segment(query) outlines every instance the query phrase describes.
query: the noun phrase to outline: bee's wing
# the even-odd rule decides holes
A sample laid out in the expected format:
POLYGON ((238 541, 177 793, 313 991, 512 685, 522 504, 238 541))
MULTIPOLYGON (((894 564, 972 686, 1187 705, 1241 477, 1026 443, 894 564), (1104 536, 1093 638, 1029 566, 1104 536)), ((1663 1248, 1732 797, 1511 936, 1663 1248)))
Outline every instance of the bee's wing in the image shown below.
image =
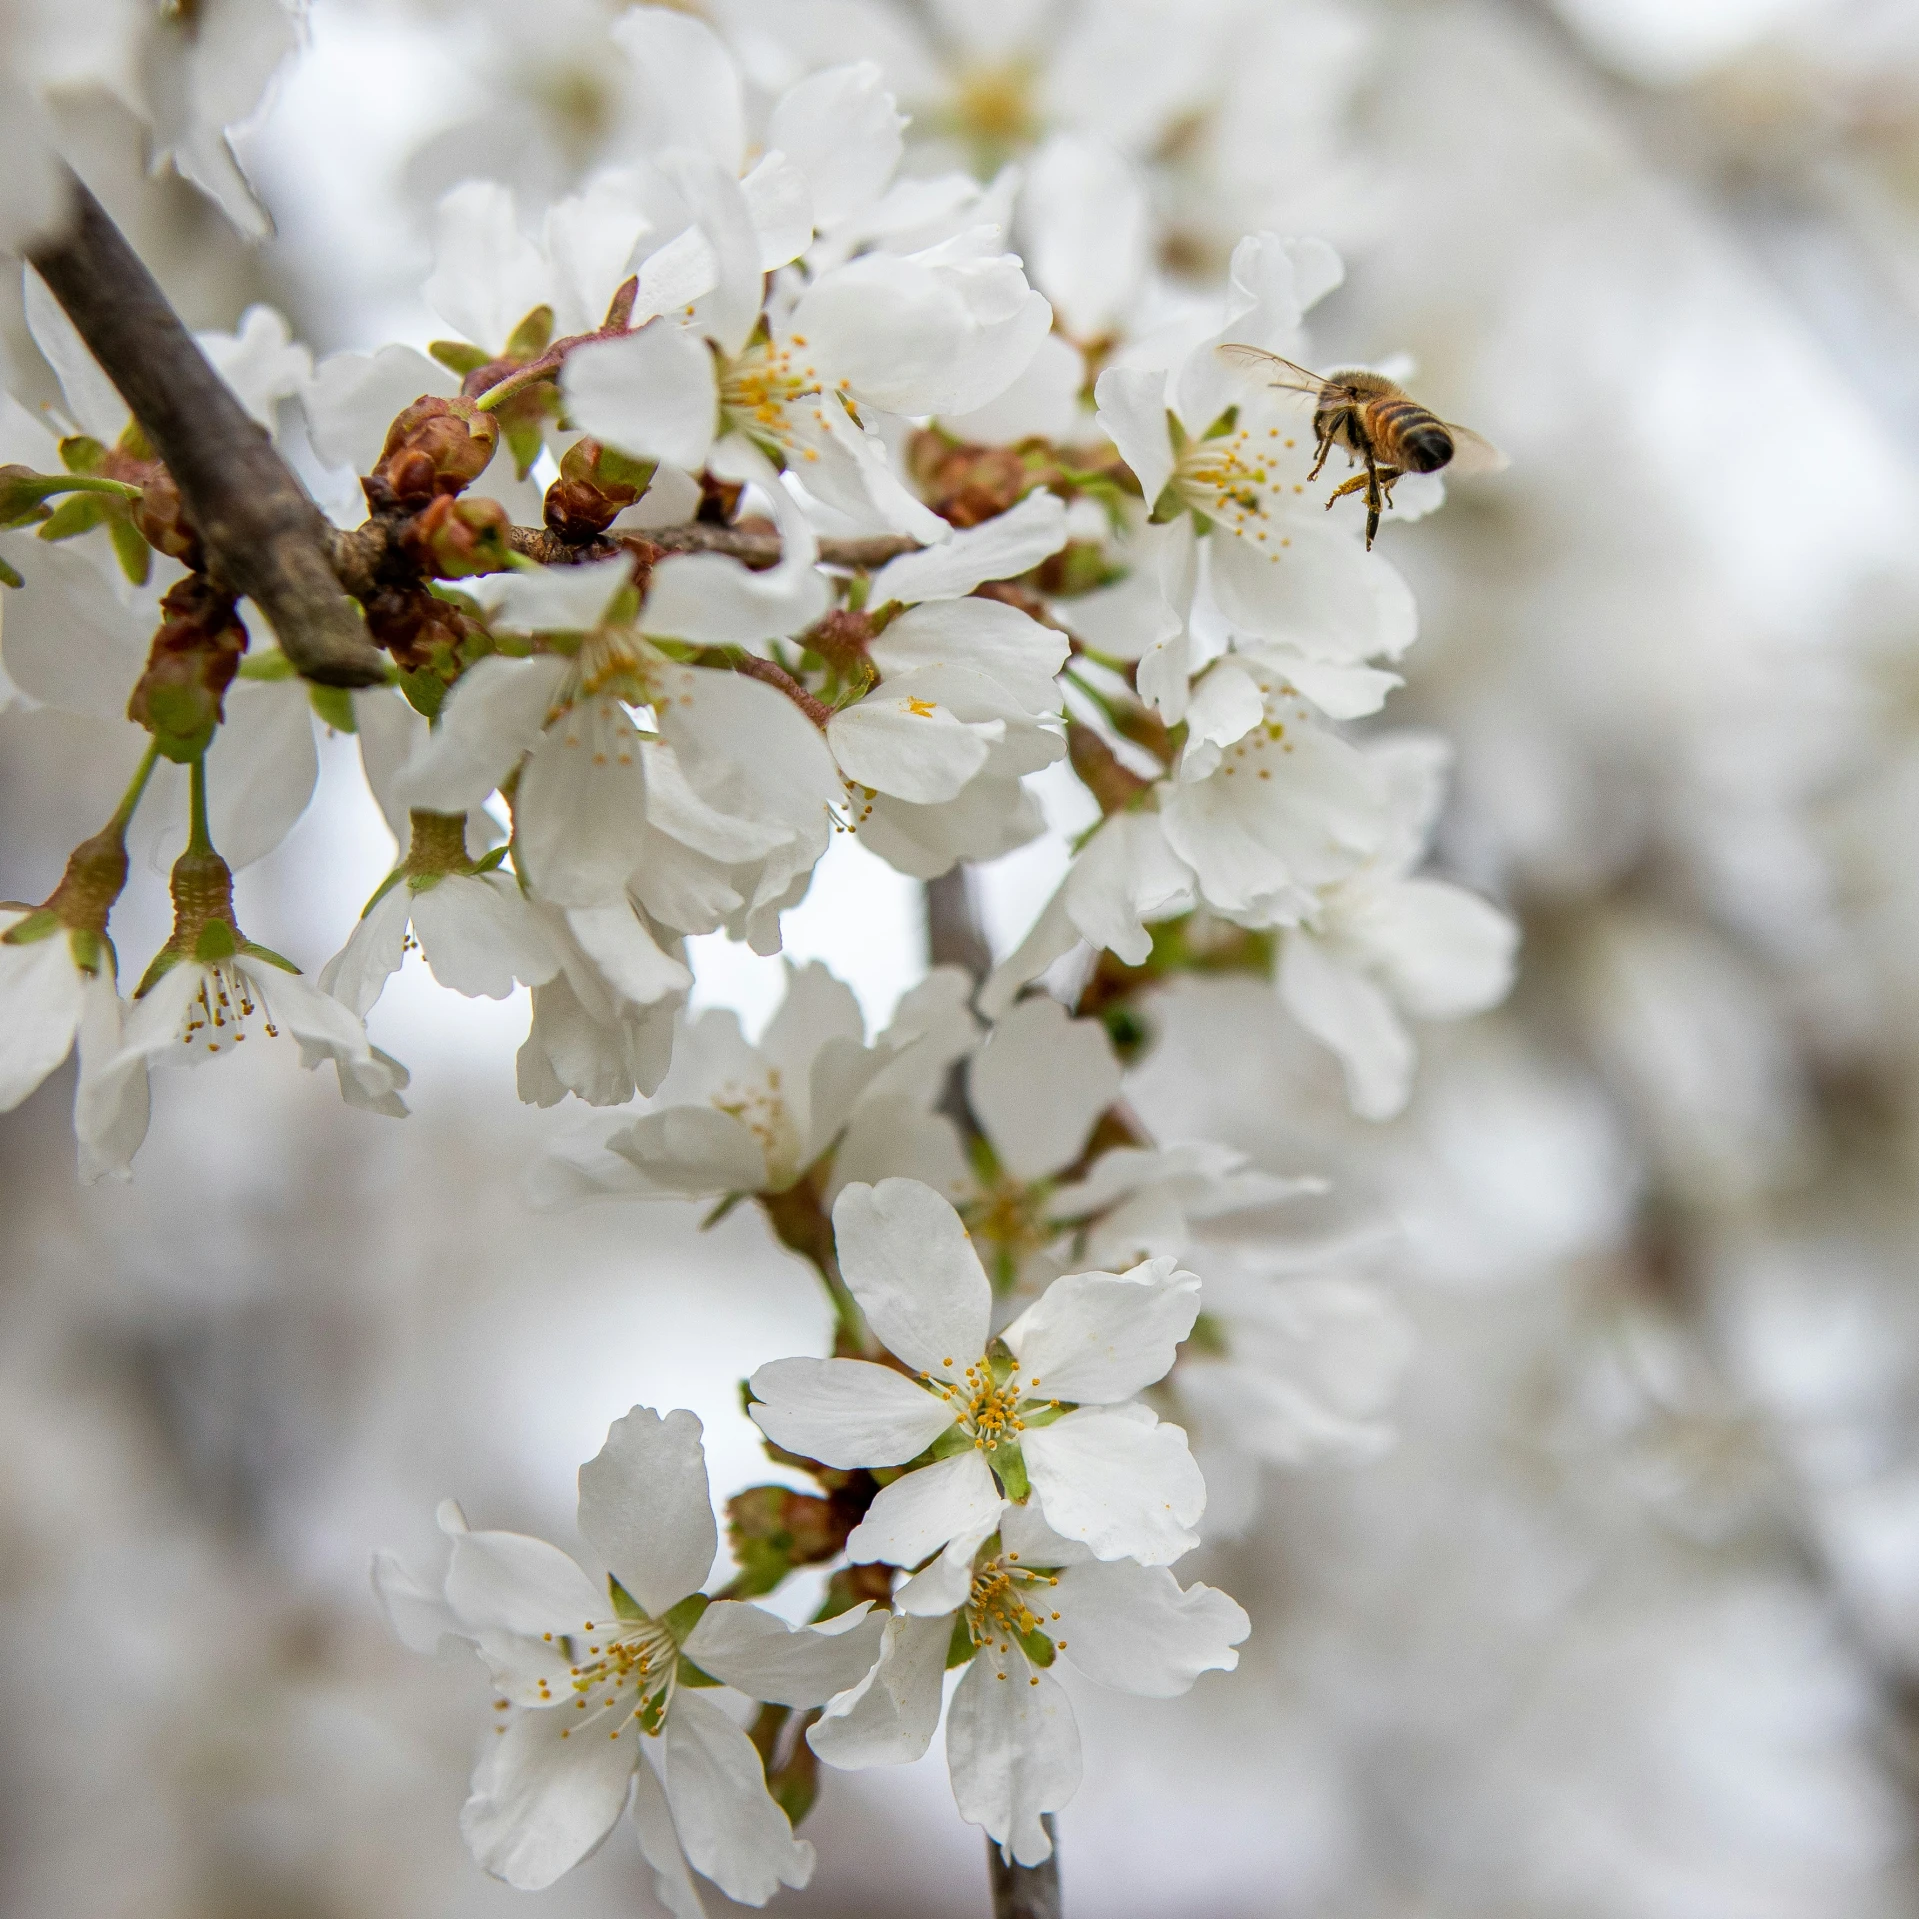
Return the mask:
POLYGON ((1227 342, 1216 347, 1214 351, 1245 369, 1264 374, 1272 385, 1318 396, 1326 384, 1323 377, 1276 354, 1250 345, 1227 342))
POLYGON ((1451 422, 1443 422, 1454 443, 1454 455, 1448 466, 1448 473, 1464 477, 1491 474, 1505 469, 1511 463, 1506 455, 1477 433, 1451 422))

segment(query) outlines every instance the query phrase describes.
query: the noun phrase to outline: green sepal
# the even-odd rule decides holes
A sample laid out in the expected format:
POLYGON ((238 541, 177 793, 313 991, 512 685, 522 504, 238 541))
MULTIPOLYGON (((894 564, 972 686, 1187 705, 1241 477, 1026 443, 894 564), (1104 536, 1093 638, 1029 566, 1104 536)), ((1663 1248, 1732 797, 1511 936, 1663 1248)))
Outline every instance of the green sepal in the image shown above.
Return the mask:
POLYGON ((1159 525, 1175 523, 1187 509, 1187 505, 1177 492, 1173 481, 1169 479, 1154 502, 1149 517, 1149 523, 1159 525))
POLYGON ((683 1599, 667 1611, 661 1621, 677 1643, 683 1644, 711 1602, 707 1594, 696 1592, 683 1599))
POLYGON ((398 866, 390 872, 375 890, 366 903, 359 917, 363 920, 387 893, 398 883, 407 877, 404 866, 398 866))
POLYGON ((743 1599, 760 1596, 774 1591, 792 1569, 790 1556, 778 1539, 747 1538, 734 1540, 733 1547, 739 1570, 726 1589, 730 1596, 743 1599))
POLYGON ((90 928, 75 928, 70 931, 69 941, 71 953, 76 965, 89 975, 98 975, 104 961, 108 962, 110 974, 118 969, 111 964, 113 957, 111 942, 105 935, 90 928))
POLYGON ((1227 408, 1207 429, 1201 438, 1207 440, 1227 436, 1236 429, 1238 421, 1238 408, 1236 404, 1227 408))
POLYGON ((266 646, 245 656, 238 666, 238 677, 252 681, 275 682, 297 677, 297 669, 278 646, 266 646))
POLYGON ((153 733, 154 743, 161 756, 177 764, 189 766, 203 755, 212 740, 217 729, 217 723, 210 721, 194 733, 182 735, 158 729, 153 733))
POLYGON ((168 973, 181 963, 187 956, 168 945, 156 953, 137 985, 132 997, 137 1000, 145 995, 168 973))
POLYGON ((611 1600, 616 1618, 631 1623, 648 1623, 650 1617, 613 1575, 609 1574, 607 1583, 611 1600))
POLYGON ((682 1653, 678 1658, 676 1677, 680 1685, 697 1688, 702 1687, 716 1687, 724 1683, 710 1675, 682 1653))
POLYGON ((207 920, 198 933, 193 950, 193 958, 200 963, 211 964, 232 958, 240 951, 240 944, 233 926, 226 920, 215 917, 207 920))
POLYGON ((1050 1667, 1056 1657, 1054 1644, 1045 1634, 1036 1628, 1014 1634, 1016 1642, 1035 1666, 1043 1668, 1050 1667))
POLYGON ((657 1735, 664 1725, 668 1704, 668 1690, 663 1687, 658 1691, 647 1695, 642 1701, 638 1711, 638 1717, 643 1731, 650 1735, 657 1735))
POLYGON ((1057 1407, 1048 1406, 1022 1407, 1020 1414, 1023 1425, 1029 1429, 1036 1429, 1051 1425, 1076 1407, 1070 1403, 1063 1403, 1057 1407))
POLYGON ((1012 1441, 1003 1441, 985 1455, 1008 1498, 1016 1503, 1024 1503, 1031 1494, 1030 1480, 1019 1445, 1012 1441))
POLYGON ((975 1655, 976 1648, 968 1629, 964 1613, 955 1614, 953 1630, 949 1640, 944 1669, 950 1670, 965 1664, 975 1655))
POLYGON ((533 417, 507 416, 507 409, 501 408, 503 437, 515 464, 516 478, 524 480, 541 456, 545 445, 544 420, 537 415, 533 417))
POLYGON ((88 493, 74 493, 63 499, 61 503, 38 528, 38 537, 49 542, 57 542, 79 536, 102 524, 108 517, 108 510, 100 496, 88 493))
POLYGON ((405 697, 415 710, 430 721, 436 719, 445 699, 448 690, 447 683, 436 674, 426 671, 409 671, 401 670, 397 680, 405 697))
POLYGON ((31 912, 0 936, 0 944, 17 945, 32 944, 49 937, 61 930, 63 922, 50 908, 42 907, 31 912))
POLYGON ((93 475, 106 459, 107 449, 99 440, 85 434, 75 434, 59 441, 59 454, 68 473, 86 475, 93 475))
POLYGON ((506 342, 501 357, 524 363, 536 359, 545 352, 551 341, 555 316, 552 306, 543 304, 529 311, 515 327, 506 342))
POLYGON ((251 940, 244 940, 238 949, 246 957, 264 962, 291 975, 299 975, 303 970, 286 957, 251 940))
POLYGON ((16 589, 22 589, 25 585, 24 577, 5 558, 0 558, 0 583, 16 589))
POLYGON ((346 688, 312 683, 308 689, 311 706, 323 723, 336 732, 350 734, 358 732, 350 691, 346 688))
POLYGON ((510 849, 509 842, 504 842, 481 855, 473 864, 470 871, 474 874, 495 871, 503 864, 510 849))
POLYGON ((617 449, 603 443, 595 465, 598 477, 613 486, 630 486, 644 494, 657 471, 657 462, 625 455, 617 449))
POLYGON ((116 514, 107 518, 108 533, 123 574, 136 587, 145 586, 150 576, 152 551, 144 537, 128 516, 116 514))
POLYGON ((497 357, 483 349, 465 342, 441 340, 430 343, 427 351, 435 361, 462 377, 489 364, 497 357))
POLYGON ((971 1435, 956 1424, 949 1427, 938 1436, 926 1450, 924 1457, 931 1462, 951 1457, 973 1448, 976 1442, 971 1435))
POLYGON ((705 1231, 719 1224, 749 1195, 743 1191, 734 1191, 723 1196, 700 1222, 699 1230, 705 1231))

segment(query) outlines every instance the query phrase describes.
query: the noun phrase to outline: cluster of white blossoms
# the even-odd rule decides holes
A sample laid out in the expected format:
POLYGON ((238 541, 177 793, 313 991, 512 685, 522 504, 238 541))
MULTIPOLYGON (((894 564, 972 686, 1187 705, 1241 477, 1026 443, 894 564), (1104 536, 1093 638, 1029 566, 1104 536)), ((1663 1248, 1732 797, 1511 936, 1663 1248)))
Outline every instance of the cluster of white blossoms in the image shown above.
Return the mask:
MULTIPOLYGON (((601 1566, 441 1513, 453 1552, 441 1594, 382 1559, 377 1583, 409 1641, 471 1640, 501 1695, 464 1824, 480 1863, 518 1886, 546 1886, 592 1850, 629 1805, 667 1906, 697 1913, 696 1871, 748 1904, 806 1880, 810 1758, 851 1769, 918 1758, 941 1720, 957 1805, 1023 1867, 1043 1861, 1081 1760, 1055 1658, 1118 1690, 1168 1697, 1235 1663, 1248 1618, 1225 1594, 1176 1578, 1218 1483, 1212 1531, 1246 1523, 1254 1462, 1365 1457, 1383 1447, 1408 1329, 1352 1258, 1313 1262, 1288 1243, 1287 1204, 1319 1189, 1212 1142, 1153 1140, 1122 1098, 1137 995, 1187 966, 1251 970, 1343 1065, 1356 1112, 1388 1118, 1410 1094, 1414 1021, 1463 1017, 1505 993, 1515 935, 1490 904, 1419 871, 1443 796, 1442 741, 1349 729, 1381 709, 1417 628, 1409 590, 1315 470, 1310 403, 1222 347, 1305 357, 1305 314, 1342 274, 1328 246, 1259 231, 1238 242, 1223 288, 1173 282, 1151 260, 1146 185, 1096 133, 1057 135, 1024 174, 905 169, 905 122, 880 65, 863 60, 751 83, 715 28, 674 9, 630 7, 610 29, 640 104, 621 152, 526 231, 506 185, 467 181, 443 199, 429 299, 457 337, 314 362, 266 309, 202 345, 336 521, 333 563, 391 662, 386 683, 350 693, 308 685, 218 577, 166 471, 57 301, 29 267, 27 321, 65 396, 58 417, 0 405, 4 667, 17 698, 71 714, 132 777, 122 805, 43 904, 9 906, 0 933, 0 1111, 79 1052, 75 1123, 86 1176, 126 1172, 148 1128, 150 1070, 290 1034, 356 1106, 399 1117, 407 1070, 369 1041, 364 1021, 410 949, 455 993, 532 999, 517 1081, 526 1102, 620 1110, 553 1141, 545 1193, 753 1203, 823 1280, 838 1314, 835 1354, 759 1363, 747 1407, 781 1462, 823 1489, 755 1488, 729 1505, 738 1577, 709 1602, 717 1535, 696 1419, 635 1408, 581 1474, 580 1527, 601 1566), (936 970, 871 1044, 848 989, 810 967, 756 1046, 727 1013, 688 1014, 688 938, 722 931, 768 955, 836 834, 926 882, 1043 834, 1037 775, 1076 775, 1087 814, 1055 896, 986 982, 936 970), (313 792, 316 725, 355 735, 397 859, 316 980, 240 927, 231 873, 279 845, 313 792), (186 842, 173 870, 174 931, 124 996, 109 928, 135 817, 186 842), (797 1628, 748 1602, 808 1566, 829 1575, 820 1616, 797 1628)), ((1437 480, 1401 479, 1401 516, 1440 504, 1437 480)))

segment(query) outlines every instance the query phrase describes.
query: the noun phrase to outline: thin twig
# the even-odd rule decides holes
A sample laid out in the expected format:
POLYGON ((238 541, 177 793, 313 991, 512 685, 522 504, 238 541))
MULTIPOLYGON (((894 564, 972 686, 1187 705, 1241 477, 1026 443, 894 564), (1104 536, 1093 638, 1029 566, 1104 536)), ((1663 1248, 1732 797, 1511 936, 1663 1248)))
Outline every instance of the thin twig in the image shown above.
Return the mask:
POLYGON ((288 659, 307 677, 330 685, 367 685, 384 678, 385 663, 327 561, 329 525, 299 481, 196 344, 139 257, 85 185, 70 174, 71 213, 62 228, 31 243, 26 252, 127 404, 158 456, 166 463, 221 584, 251 597, 271 624, 288 659))
POLYGON ((1053 1849, 1046 1861, 1032 1868, 1004 1862, 998 1845, 989 1839, 987 1844, 994 1919, 1061 1919, 1062 1912, 1057 1835, 1052 1814, 1041 1815, 1049 1836, 1053 1839, 1053 1849))

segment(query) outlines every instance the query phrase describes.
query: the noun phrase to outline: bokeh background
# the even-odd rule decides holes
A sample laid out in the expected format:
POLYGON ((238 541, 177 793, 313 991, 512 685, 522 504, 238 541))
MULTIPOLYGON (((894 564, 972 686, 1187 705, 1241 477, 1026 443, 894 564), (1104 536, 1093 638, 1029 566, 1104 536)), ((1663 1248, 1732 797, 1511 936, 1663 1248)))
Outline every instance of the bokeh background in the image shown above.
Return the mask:
MULTIPOLYGON (((1919 18, 1911 0, 1093 0, 1109 43, 1147 45, 1163 91, 1119 113, 1064 4, 711 6, 759 60, 880 58, 916 119, 917 164, 998 163, 1052 124, 1088 124, 1122 144, 1154 182, 1168 271, 1207 279, 1246 227, 1326 234, 1348 256, 1349 280, 1314 316, 1321 361, 1410 353, 1423 395, 1508 448, 1512 471, 1387 539, 1419 593, 1424 635, 1386 719, 1439 727, 1459 752, 1441 863, 1505 902, 1525 928, 1520 987, 1502 1012, 1429 1036, 1412 1111, 1383 1129, 1346 1118, 1333 1071, 1254 980, 1187 982, 1164 996, 1129 1096, 1161 1134, 1225 1137, 1277 1171, 1331 1170, 1355 1213, 1395 1229, 1373 1267, 1420 1329, 1394 1453, 1364 1468, 1269 1475, 1258 1522, 1182 1567, 1238 1594, 1256 1622, 1241 1668, 1168 1705, 1083 1697, 1088 1777, 1061 1826, 1069 1911, 1109 1919, 1885 1919, 1919 1912, 1919 18)), ((646 1875, 626 1834, 535 1903, 478 1873, 455 1826, 485 1689, 468 1663, 418 1660, 390 1640, 365 1579, 375 1545, 432 1564, 434 1503, 568 1542, 574 1469, 635 1401, 699 1410, 720 1492, 766 1476, 735 1383, 759 1359, 826 1339, 809 1279, 745 1210, 704 1234, 692 1208, 532 1212, 522 1182, 556 1122, 515 1104, 511 1061, 527 1010, 441 994, 413 960, 374 1014, 373 1036, 413 1067, 412 1119, 359 1115, 272 1052, 156 1080, 156 1121, 131 1186, 76 1187, 63 1078, 0 1124, 0 1909, 25 1919, 420 1919, 532 1909, 559 1919, 650 1913, 646 1875)), ((143 177, 138 129, 104 97, 67 100, 97 183, 193 323, 223 326, 268 299, 318 352, 434 336, 422 299, 434 194, 470 171, 511 179, 532 208, 618 147, 601 0, 313 0, 310 51, 242 144, 278 235, 250 252, 178 181, 143 177)), ((900 1773, 831 1778, 810 1827, 823 1863, 790 1914, 973 1919, 987 1909, 981 1841, 953 1812, 938 1751, 900 1773)), ((311 813, 240 885, 242 918, 311 967, 331 952, 392 855, 347 740, 329 740, 311 813)), ((117 795, 48 712, 0 710, 0 894, 38 899, 117 795)), ((788 924, 789 948, 849 977, 875 1026, 927 963, 920 890, 843 841, 788 924)), ((1045 843, 980 876, 977 904, 997 950, 1017 940, 1060 867, 1045 843)), ((765 1020, 782 972, 719 938, 696 942, 700 1000, 765 1020)), ((159 943, 160 849, 117 926, 124 966, 159 943)), ((8 290, 1 307, 15 392, 52 394, 8 290)))

